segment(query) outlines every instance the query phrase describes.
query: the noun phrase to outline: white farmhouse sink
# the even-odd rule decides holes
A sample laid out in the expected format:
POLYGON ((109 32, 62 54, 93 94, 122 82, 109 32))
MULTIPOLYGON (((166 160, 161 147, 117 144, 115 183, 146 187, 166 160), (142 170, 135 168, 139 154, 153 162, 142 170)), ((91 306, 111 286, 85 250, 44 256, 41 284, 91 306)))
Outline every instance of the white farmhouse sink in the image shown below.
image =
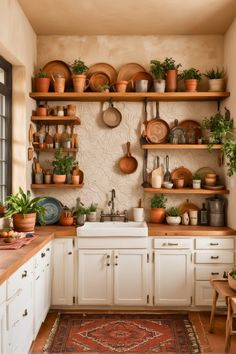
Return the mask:
POLYGON ((102 237, 117 236, 122 237, 129 236, 140 237, 144 237, 148 236, 148 230, 146 222, 115 222, 110 221, 106 222, 87 222, 81 227, 77 227, 77 236, 82 237, 102 237))

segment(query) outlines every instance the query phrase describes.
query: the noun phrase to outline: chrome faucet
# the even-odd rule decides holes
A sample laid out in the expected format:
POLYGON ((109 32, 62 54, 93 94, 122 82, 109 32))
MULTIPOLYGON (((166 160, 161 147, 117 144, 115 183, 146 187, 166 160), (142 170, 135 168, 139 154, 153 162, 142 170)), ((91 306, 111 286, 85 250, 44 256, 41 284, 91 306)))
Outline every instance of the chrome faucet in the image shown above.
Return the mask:
POLYGON ((111 214, 115 214, 115 203, 114 199, 116 198, 115 189, 112 189, 111 192, 111 199, 108 203, 108 206, 111 206, 111 214))

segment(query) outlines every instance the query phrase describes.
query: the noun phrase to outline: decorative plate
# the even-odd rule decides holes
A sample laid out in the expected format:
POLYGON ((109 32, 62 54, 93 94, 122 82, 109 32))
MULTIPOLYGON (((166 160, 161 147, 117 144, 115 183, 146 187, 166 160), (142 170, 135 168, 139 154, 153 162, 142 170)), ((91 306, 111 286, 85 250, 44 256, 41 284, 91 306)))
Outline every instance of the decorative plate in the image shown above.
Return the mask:
POLYGON ((186 168, 182 166, 183 167, 177 168, 173 171, 172 170, 171 176, 172 181, 173 179, 184 178, 184 187, 191 187, 192 185, 192 175, 191 171, 186 168))
POLYGON ((114 84, 117 80, 117 73, 114 67, 109 64, 105 63, 98 63, 89 67, 89 68, 86 75, 90 80, 91 75, 97 72, 103 73, 109 77, 109 80, 111 84, 114 84))
POLYGON ((133 80, 134 76, 139 73, 142 72, 146 72, 145 68, 140 65, 141 64, 133 63, 127 63, 129 64, 124 64, 120 69, 118 73, 117 81, 123 81, 121 80, 130 81, 128 85, 126 90, 127 92, 132 91, 132 85, 131 80, 133 80))
POLYGON ((206 174, 211 173, 216 174, 215 170, 211 169, 213 168, 207 167, 203 167, 199 169, 198 169, 195 173, 199 175, 201 178, 202 183, 204 184, 205 182, 205 178, 206 174))
POLYGON ((151 143, 156 144, 166 143, 169 135, 169 126, 164 120, 157 118, 149 120, 146 126, 146 137, 147 141, 151 143))
POLYGON ((46 208, 45 223, 47 225, 49 225, 57 223, 59 220, 62 209, 63 209, 62 206, 61 202, 55 198, 51 197, 46 197, 45 199, 39 202, 39 205, 43 206, 46 208))
POLYGON ((189 144, 197 143, 197 139, 201 137, 201 126, 197 121, 191 120, 184 120, 178 124, 178 127, 180 127, 184 129, 185 133, 186 143, 189 144))
POLYGON ((94 72, 91 76, 89 80, 89 85, 90 89, 94 92, 101 92, 101 86, 105 85, 106 84, 110 84, 110 79, 108 75, 106 73, 102 72, 94 72))
MULTIPOLYGON (((72 85, 71 76, 71 72, 69 66, 65 62, 58 60, 48 62, 43 68, 43 71, 50 77, 51 83, 52 88, 53 86, 53 82, 52 75, 58 74, 62 74, 65 78, 65 83, 66 89, 70 88, 72 85)), ((52 91, 54 91, 53 88, 52 91)))

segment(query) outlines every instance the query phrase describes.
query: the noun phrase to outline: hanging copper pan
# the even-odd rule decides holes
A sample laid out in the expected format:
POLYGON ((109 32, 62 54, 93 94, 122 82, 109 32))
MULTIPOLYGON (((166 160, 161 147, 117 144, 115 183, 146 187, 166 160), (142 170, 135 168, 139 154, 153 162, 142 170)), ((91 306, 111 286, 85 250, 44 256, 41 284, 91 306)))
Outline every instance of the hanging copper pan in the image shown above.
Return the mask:
POLYGON ((160 144, 165 143, 167 142, 170 130, 169 126, 166 121, 160 118, 159 113, 159 103, 157 100, 156 105, 156 117, 148 121, 147 125, 146 126, 146 138, 148 142, 155 144, 160 144))

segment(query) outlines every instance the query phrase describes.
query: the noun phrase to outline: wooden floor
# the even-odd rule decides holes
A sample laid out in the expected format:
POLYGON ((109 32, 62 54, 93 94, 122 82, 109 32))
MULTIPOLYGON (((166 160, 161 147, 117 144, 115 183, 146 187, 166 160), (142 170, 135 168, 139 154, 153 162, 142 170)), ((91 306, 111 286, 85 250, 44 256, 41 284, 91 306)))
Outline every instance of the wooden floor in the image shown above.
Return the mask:
MULTIPOLYGON (((224 315, 216 315, 215 320, 215 333, 211 335, 208 331, 209 327, 210 312, 190 312, 189 315, 192 322, 196 330, 200 343, 201 343, 202 353, 212 353, 223 354, 224 352, 225 321, 227 317, 224 315)), ((47 317, 41 328, 37 337, 31 348, 31 353, 43 353, 43 348, 51 330, 55 320, 57 316, 57 312, 50 312, 47 317)), ((230 354, 236 354, 236 336, 233 336, 231 342, 231 347, 230 354)))

